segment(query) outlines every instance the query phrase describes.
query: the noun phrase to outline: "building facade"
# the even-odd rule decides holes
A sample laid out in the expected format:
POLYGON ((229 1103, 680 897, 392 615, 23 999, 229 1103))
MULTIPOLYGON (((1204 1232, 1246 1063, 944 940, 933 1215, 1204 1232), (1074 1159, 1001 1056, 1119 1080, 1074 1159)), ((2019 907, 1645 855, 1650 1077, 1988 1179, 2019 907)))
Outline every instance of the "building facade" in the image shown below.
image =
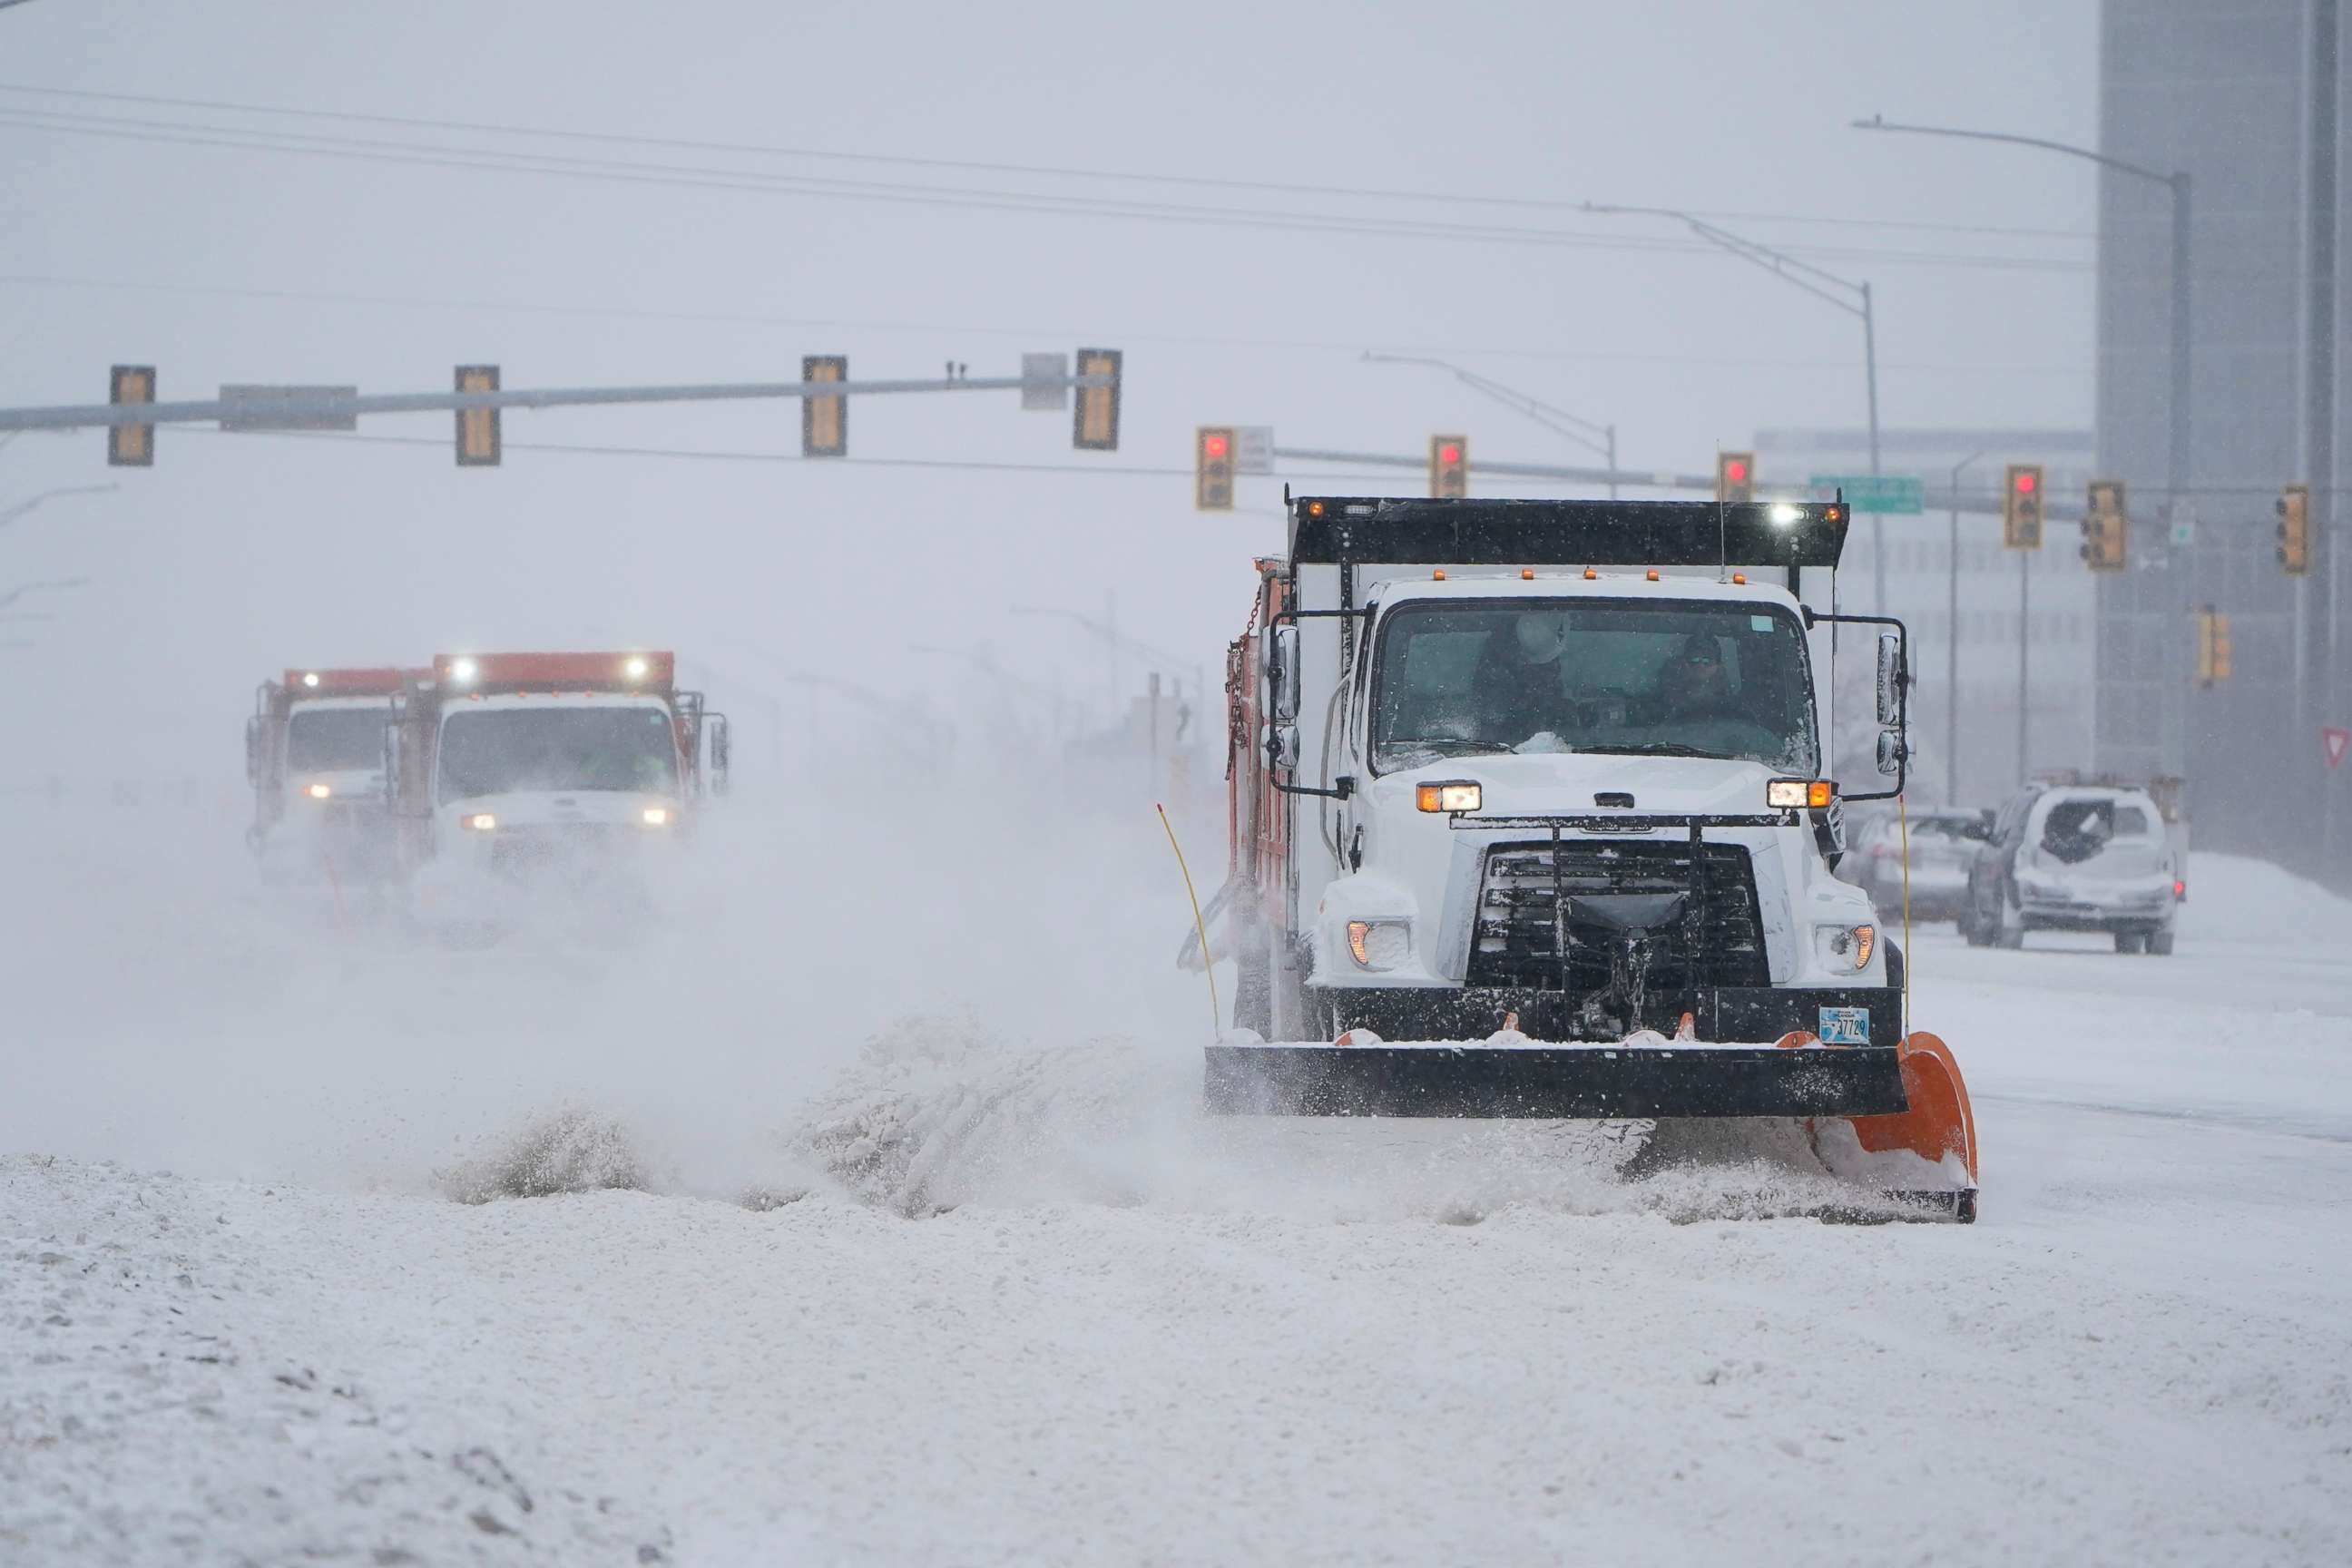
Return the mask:
POLYGON ((2161 176, 2186 175, 2185 203, 2176 183, 2103 168, 2099 194, 2097 460, 2103 475, 2125 480, 2131 500, 2130 568, 2097 583, 2096 763, 2119 773, 2184 775, 2200 845, 2261 855, 2352 883, 2352 773, 2326 766, 2321 728, 2349 723, 2347 647, 2337 617, 2343 553, 2327 542, 2347 515, 2337 500, 2339 455, 2352 449, 2344 387, 2347 266, 2339 232, 2347 168, 2345 66, 2337 0, 2103 0, 2099 152, 2161 176), (2174 221, 2186 213, 2189 368, 2182 494, 2170 495, 2174 221), (2276 500, 2284 485, 2309 484, 2317 543, 2310 574, 2290 578, 2276 559, 2276 500), (2229 617, 2229 678, 2200 683, 2196 616, 2208 609, 2229 617))

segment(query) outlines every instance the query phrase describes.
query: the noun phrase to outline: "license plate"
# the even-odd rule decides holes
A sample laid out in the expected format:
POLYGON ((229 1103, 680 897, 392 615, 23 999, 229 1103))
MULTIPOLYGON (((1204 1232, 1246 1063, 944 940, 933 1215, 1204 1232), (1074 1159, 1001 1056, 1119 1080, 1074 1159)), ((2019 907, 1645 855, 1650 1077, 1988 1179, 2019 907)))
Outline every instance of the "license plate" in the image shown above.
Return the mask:
POLYGON ((1868 1008, 1849 1006, 1823 1006, 1819 1009, 1819 1037, 1825 1046, 1867 1046, 1870 1042, 1870 1021, 1868 1008))

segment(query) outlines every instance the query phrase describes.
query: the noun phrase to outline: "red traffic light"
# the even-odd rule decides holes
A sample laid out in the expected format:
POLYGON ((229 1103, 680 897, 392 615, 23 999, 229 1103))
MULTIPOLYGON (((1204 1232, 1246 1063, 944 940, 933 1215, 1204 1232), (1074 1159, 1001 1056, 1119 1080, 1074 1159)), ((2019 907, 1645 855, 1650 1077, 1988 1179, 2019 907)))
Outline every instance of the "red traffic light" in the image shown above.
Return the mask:
POLYGON ((2014 484, 2016 491, 2021 494, 2032 493, 2035 489, 2037 482, 2036 475, 2031 471, 2021 471, 2016 475, 2014 484))
POLYGON ((1725 464, 1725 477, 1727 481, 1739 484, 1747 479, 1747 463, 1736 460, 1725 464))
POLYGON ((1462 457, 1462 448, 1457 445, 1449 443, 1441 447, 1439 452, 1440 462, 1446 464, 1453 464, 1460 461, 1462 457))
POLYGON ((1202 448, 1205 457, 1214 459, 1225 458, 1228 444, 1226 438, 1221 435, 1211 434, 1203 438, 1202 448))

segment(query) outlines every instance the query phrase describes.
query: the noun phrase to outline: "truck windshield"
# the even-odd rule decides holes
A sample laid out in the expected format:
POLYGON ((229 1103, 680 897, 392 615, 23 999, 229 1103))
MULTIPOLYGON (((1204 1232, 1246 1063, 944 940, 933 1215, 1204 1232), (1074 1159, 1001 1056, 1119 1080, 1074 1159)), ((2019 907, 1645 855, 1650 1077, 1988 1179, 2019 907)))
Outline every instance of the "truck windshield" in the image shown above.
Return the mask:
POLYGON ((1378 773, 1419 766, 1442 758, 1483 752, 1591 752, 1713 757, 1757 761, 1784 773, 1812 776, 1819 760, 1805 637, 1794 616, 1773 607, 1674 601, 1510 600, 1474 604, 1406 605, 1386 617, 1375 672, 1371 763, 1378 773))
POLYGON ((288 768, 292 773, 336 772, 382 768, 389 706, 294 711, 288 727, 288 768))
POLYGON ((439 751, 440 800, 449 801, 518 791, 609 791, 675 794, 677 760, 668 712, 651 707, 575 708, 494 708, 453 711, 442 725, 439 751))

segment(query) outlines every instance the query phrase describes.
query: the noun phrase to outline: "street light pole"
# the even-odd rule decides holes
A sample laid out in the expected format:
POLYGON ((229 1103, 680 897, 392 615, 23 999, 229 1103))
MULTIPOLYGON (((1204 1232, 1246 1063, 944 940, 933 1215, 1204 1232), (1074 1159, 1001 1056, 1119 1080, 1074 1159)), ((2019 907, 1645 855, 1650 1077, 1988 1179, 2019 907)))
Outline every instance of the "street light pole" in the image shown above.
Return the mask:
MULTIPOLYGON (((2168 511, 2176 527, 2186 522, 2191 442, 2190 226, 2191 180, 2186 170, 2165 173, 2084 148, 2045 139, 2008 133, 1893 122, 1876 115, 1852 122, 1854 129, 1909 133, 2020 145, 2082 159, 2107 169, 2167 187, 2172 197, 2171 287, 2167 474, 2168 511)), ((2185 773, 2185 639, 2176 634, 2188 605, 2188 562, 2177 547, 2165 570, 2170 587, 2166 647, 2179 650, 2168 655, 2162 690, 2164 765, 2168 772, 2185 773)))
MULTIPOLYGON (((1860 319, 1864 329, 1871 472, 1874 478, 1881 472, 1874 300, 1870 284, 1848 279, 1676 209, 1585 203, 1581 209, 1591 214, 1662 216, 1680 222, 1698 237, 1767 270, 1831 305, 1860 319)), ((1884 517, 1872 513, 1875 612, 1884 616, 1887 601, 1884 517)))
MULTIPOLYGON (((1613 476, 1618 469, 1615 426, 1596 424, 1479 374, 1433 357, 1382 353, 1368 351, 1361 356, 1366 363, 1419 364, 1444 370, 1463 384, 1604 458, 1608 470, 1613 476)), ((1612 476, 1609 485, 1609 500, 1618 500, 1618 484, 1612 476)))
POLYGON ((1958 777, 1960 687, 1958 659, 1958 577, 1959 574, 1958 490, 1960 478, 1966 469, 1986 455, 1980 449, 1956 465, 1951 472, 1948 559, 1948 719, 1947 805, 1959 805, 1958 777))

